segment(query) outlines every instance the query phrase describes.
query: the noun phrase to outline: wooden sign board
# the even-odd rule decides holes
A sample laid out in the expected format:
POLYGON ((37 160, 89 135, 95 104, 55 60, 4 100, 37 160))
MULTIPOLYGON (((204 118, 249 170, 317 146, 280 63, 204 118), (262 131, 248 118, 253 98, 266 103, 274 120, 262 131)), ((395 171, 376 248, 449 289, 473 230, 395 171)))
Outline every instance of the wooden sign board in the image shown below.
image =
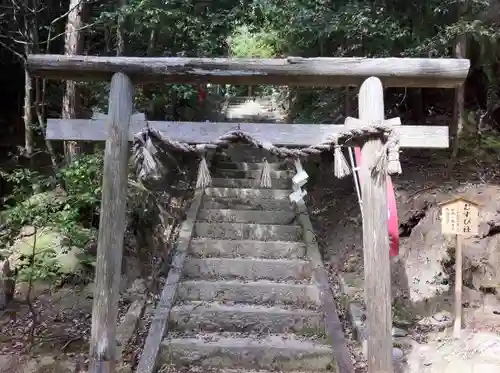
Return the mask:
POLYGON ((469 236, 478 234, 479 218, 479 211, 478 204, 472 201, 460 197, 438 204, 441 208, 441 225, 443 234, 448 234, 469 236))

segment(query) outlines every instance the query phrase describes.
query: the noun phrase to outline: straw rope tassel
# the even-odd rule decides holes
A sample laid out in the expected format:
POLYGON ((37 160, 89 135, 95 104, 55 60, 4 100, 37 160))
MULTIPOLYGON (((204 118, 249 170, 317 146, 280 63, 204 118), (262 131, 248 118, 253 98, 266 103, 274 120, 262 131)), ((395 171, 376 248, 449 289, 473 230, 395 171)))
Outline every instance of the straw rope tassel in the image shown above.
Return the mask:
POLYGON ((352 173, 348 163, 346 158, 345 157, 340 146, 341 145, 336 144, 334 147, 334 173, 336 177, 340 179, 352 173))
POLYGON ((271 174, 270 166, 267 160, 268 159, 265 159, 263 165, 261 173, 260 182, 260 187, 263 188, 271 188, 272 184, 271 181, 271 177, 270 172, 271 174))
POLYGON ((205 155, 203 155, 200 161, 198 171, 196 186, 196 188, 203 188, 208 187, 211 183, 212 182, 210 173, 206 159, 205 155))

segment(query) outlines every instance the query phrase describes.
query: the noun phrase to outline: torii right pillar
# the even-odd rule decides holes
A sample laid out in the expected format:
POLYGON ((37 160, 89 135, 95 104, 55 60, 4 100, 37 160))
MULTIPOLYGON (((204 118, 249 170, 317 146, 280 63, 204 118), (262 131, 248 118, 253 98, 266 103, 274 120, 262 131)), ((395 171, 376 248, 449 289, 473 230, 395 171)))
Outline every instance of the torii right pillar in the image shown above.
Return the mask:
MULTIPOLYGON (((387 231, 388 213, 387 190, 387 164, 383 165, 376 173, 374 168, 379 159, 379 154, 385 150, 381 139, 374 139, 366 142, 362 148, 361 153, 362 160, 360 167, 361 192, 363 203, 363 235, 365 300, 367 323, 367 341, 366 350, 369 373, 393 373, 392 315, 391 279, 389 249, 389 239, 387 231)), ((371 76, 361 85, 359 93, 359 120, 346 120, 346 126, 358 125, 362 126, 371 123, 394 123, 398 120, 386 121, 384 117, 384 108, 383 87, 380 79, 371 76)))

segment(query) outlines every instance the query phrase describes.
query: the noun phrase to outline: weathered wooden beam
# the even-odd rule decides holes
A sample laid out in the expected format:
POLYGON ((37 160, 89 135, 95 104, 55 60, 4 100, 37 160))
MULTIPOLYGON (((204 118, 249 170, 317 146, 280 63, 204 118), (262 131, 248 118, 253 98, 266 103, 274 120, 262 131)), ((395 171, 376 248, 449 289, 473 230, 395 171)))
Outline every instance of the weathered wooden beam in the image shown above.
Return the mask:
POLYGON ((126 200, 127 196, 128 156, 129 144, 128 140, 129 124, 133 109, 134 89, 132 83, 128 77, 120 72, 112 76, 109 100, 109 113, 107 121, 106 139, 103 174, 101 207, 95 279, 95 285, 90 346, 90 352, 89 373, 114 373, 116 363, 116 327, 118 312, 119 289, 125 228, 126 200))
MULTIPOLYGON (((171 139, 193 144, 209 142, 228 132, 238 128, 261 141, 270 141, 274 144, 285 146, 307 146, 317 144, 324 140, 332 133, 340 133, 346 130, 345 125, 331 125, 267 123, 246 123, 210 122, 179 122, 149 121, 149 126, 163 132, 171 139)), ((72 120, 48 119, 46 137, 50 140, 69 140, 102 141, 107 140, 106 119, 88 120, 72 120)), ((403 125, 396 128, 400 136, 402 148, 449 148, 448 126, 417 126, 403 125)), ((129 131, 129 140, 132 141, 135 134, 145 127, 146 122, 132 118, 129 131)))
POLYGON ((307 208, 304 201, 300 201, 294 206, 297 213, 298 223, 302 226, 304 242, 306 243, 308 255, 311 261, 314 266, 313 279, 318 288, 325 322, 325 330, 327 333, 332 347, 337 368, 332 370, 341 373, 354 373, 354 367, 351 359, 351 355, 347 345, 346 339, 342 323, 339 318, 336 305, 332 293, 330 283, 328 278, 328 274, 325 269, 318 245, 318 241, 314 233, 314 229, 309 217, 307 208))
POLYGON ((165 284, 159 301, 156 307, 145 343, 135 373, 153 373, 157 367, 157 361, 161 343, 168 330, 168 320, 170 312, 176 300, 177 289, 181 276, 190 243, 193 235, 193 231, 196 220, 202 201, 204 190, 198 189, 195 193, 189 209, 186 216, 186 220, 181 225, 179 236, 175 251, 165 284))
MULTIPOLYGON (((367 349, 368 372, 373 373, 378 372, 393 373, 392 354, 392 337, 391 333, 392 323, 391 304, 392 306, 389 248, 389 240, 387 232, 388 212, 387 193, 386 195, 387 163, 384 169, 379 175, 373 174, 375 162, 383 147, 382 140, 368 140, 361 149, 363 162, 360 167, 360 175, 363 205, 363 239, 365 298, 368 334, 367 349)), ((383 88, 379 79, 372 77, 364 82, 360 89, 359 96, 359 120, 384 120, 383 88)))
POLYGON ((113 74, 119 72, 127 74, 138 84, 157 83, 169 83, 202 84, 206 83, 244 85, 257 85, 261 84, 278 85, 327 87, 338 86, 359 86, 367 77, 376 76, 388 87, 431 87, 452 88, 461 84, 465 79, 469 71, 470 61, 466 59, 394 58, 311 58, 291 57, 284 59, 254 59, 151 57, 68 56, 58 55, 32 54, 27 56, 27 68, 33 75, 46 78, 76 80, 109 80, 113 74))

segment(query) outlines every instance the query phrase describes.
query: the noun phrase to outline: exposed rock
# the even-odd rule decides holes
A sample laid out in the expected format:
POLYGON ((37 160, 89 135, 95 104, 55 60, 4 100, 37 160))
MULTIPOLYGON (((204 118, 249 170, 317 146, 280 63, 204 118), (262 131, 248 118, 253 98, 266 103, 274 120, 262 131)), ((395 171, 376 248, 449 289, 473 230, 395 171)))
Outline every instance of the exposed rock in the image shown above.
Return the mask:
POLYGON ((423 318, 416 323, 420 326, 424 326, 434 330, 441 330, 451 326, 453 322, 453 317, 450 312, 445 311, 441 311, 432 316, 423 318))
POLYGON ((54 356, 50 355, 46 355, 36 359, 32 359, 26 362, 21 373, 71 373, 75 372, 76 368, 76 362, 70 360, 64 359, 58 359, 54 356))
POLYGON ((358 256, 353 256, 349 258, 344 265, 343 270, 345 272, 354 272, 359 268, 360 264, 359 265, 360 259, 358 256))
POLYGON ((11 254, 12 252, 10 250, 6 249, 0 249, 0 259, 4 259, 8 258, 11 254))
POLYGON ((95 284, 96 283, 92 282, 88 284, 87 284, 83 290, 83 293, 86 298, 93 298, 95 289, 95 284))
POLYGON ((29 259, 33 254, 46 256, 54 259, 54 265, 58 267, 58 272, 66 274, 74 273, 81 268, 80 259, 83 251, 76 247, 67 247, 64 236, 58 232, 51 228, 41 228, 35 236, 33 228, 28 226, 24 228, 18 238, 10 249, 12 253, 9 259, 13 268, 18 268, 29 263, 29 259))
POLYGON ((56 190, 39 193, 32 196, 26 201, 22 202, 25 207, 35 207, 41 205, 58 204, 64 202, 66 198, 66 192, 60 188, 54 189, 56 190))
POLYGON ((117 344, 117 356, 121 357, 126 346, 128 344, 136 330, 138 322, 140 319, 144 309, 145 305, 145 298, 136 300, 131 304, 123 318, 117 328, 116 334, 117 344))
POLYGON ((444 322, 448 321, 452 319, 452 317, 451 313, 445 311, 441 311, 434 315, 432 318, 438 322, 444 322))
POLYGON ((392 351, 393 362, 394 361, 399 361, 403 359, 404 353, 402 349, 395 347, 394 347, 392 351))
MULTIPOLYGON (((449 194, 435 193, 434 195, 422 197, 423 203, 431 204, 426 213, 412 229, 409 239, 402 244, 401 254, 404 259, 405 270, 408 281, 409 293, 412 302, 420 302, 450 291, 449 284, 454 271, 454 259, 455 241, 454 237, 447 237, 441 233, 439 217, 439 209, 436 204, 440 201, 449 199, 449 194)), ((492 185, 471 186, 459 194, 480 204, 480 217, 479 236, 465 237, 463 242, 464 264, 464 282, 472 289, 479 290, 486 284, 500 284, 500 251, 497 249, 500 245, 500 202, 498 198, 500 188, 492 185)))
POLYGON ((483 298, 482 293, 478 290, 473 289, 463 285, 462 290, 463 302, 467 307, 472 308, 478 308, 482 306, 483 304, 483 298))
POLYGON ((23 227, 22 227, 19 233, 19 237, 24 237, 31 236, 35 234, 35 227, 31 226, 25 226, 23 227))
POLYGON ((404 337, 408 335, 408 332, 405 330, 401 328, 393 327, 392 330, 392 336, 395 337, 404 337))
POLYGON ((130 364, 122 363, 117 366, 116 371, 118 373, 132 373, 133 371, 133 369, 131 365, 130 364))
POLYGON ((7 260, 0 261, 0 310, 5 308, 12 299, 14 295, 15 285, 15 280, 14 273, 11 269, 10 265, 9 260, 5 259, 7 260))
POLYGON ((134 296, 143 296, 145 293, 147 289, 146 281, 141 278, 139 278, 135 280, 127 291, 128 294, 134 296))

